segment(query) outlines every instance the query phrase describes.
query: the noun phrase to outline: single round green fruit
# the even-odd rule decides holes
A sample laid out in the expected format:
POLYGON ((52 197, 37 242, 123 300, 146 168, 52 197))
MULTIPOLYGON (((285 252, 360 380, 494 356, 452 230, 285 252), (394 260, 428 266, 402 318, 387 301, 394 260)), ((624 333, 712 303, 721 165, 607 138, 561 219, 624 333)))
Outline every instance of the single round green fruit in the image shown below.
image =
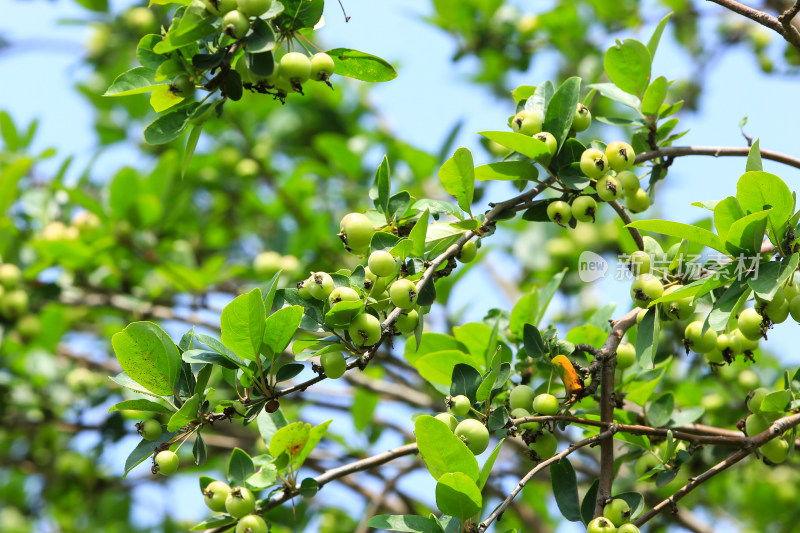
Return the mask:
MULTIPOLYGON (((731 334, 736 336, 741 342, 743 351, 748 351, 753 352, 758 348, 759 344, 758 340, 753 340, 749 339, 743 335, 739 328, 737 328, 733 330, 732 329, 731 334)), ((740 373, 739 377, 741 382, 742 373, 740 373)), ((754 386, 755 384, 751 385, 754 386)))
POLYGON ((239 10, 227 12, 222 18, 222 23, 223 31, 228 35, 237 39, 241 39, 246 35, 250 28, 250 23, 248 17, 239 10))
POLYGON ((208 484, 203 492, 204 500, 205 503, 209 509, 215 512, 221 512, 225 511, 225 503, 231 489, 229 485, 221 481, 217 481, 215 480, 208 484))
POLYGON ((653 301, 661 297, 664 291, 661 280, 649 273, 647 274, 642 274, 636 277, 632 284, 630 293, 635 304, 640 307, 645 308, 653 301))
POLYGON ((512 130, 516 132, 531 136, 542 131, 542 119, 540 115, 534 111, 522 110, 513 117, 511 123, 512 130))
POLYGON ((769 390, 765 388, 761 387, 753 391, 746 403, 748 408, 752 413, 757 414, 761 414, 761 406, 765 397, 769 394, 769 390))
POLYGON ((707 362, 712 364, 721 365, 726 363, 725 357, 721 350, 715 349, 711 351, 704 354, 705 358, 707 362))
POLYGON ((800 295, 800 285, 797 281, 788 282, 783 288, 785 297, 790 303, 796 296, 800 295))
POLYGON ((456 395, 450 399, 449 411, 454 415, 462 417, 467 415, 470 411, 471 407, 471 403, 468 397, 464 395, 456 395))
POLYGON ((634 465, 634 470, 637 476, 640 478, 657 466, 661 464, 661 461, 651 453, 646 453, 637 459, 634 465))
POLYGON ((616 178, 622 187, 624 195, 631 195, 640 189, 640 182, 637 176, 631 171, 625 170, 617 173, 616 178))
POLYGON ((235 533, 268 533, 268 527, 264 519, 257 515, 250 514, 241 518, 237 524, 235 531, 235 533))
POLYGON ((534 451, 541 460, 547 459, 553 456, 556 452, 558 443, 556 438, 552 433, 544 432, 536 437, 536 441, 529 444, 529 448, 534 451))
POLYGON ((312 55, 310 60, 311 64, 311 73, 310 78, 315 81, 327 81, 334 72, 335 68, 335 63, 332 57, 323 52, 312 55))
POLYGON ((552 221, 562 226, 566 226, 572 218, 572 212, 569 204, 560 200, 558 200, 550 203, 547 207, 548 218, 552 221))
POLYGON ((788 318, 790 311, 790 307, 789 302, 786 301, 785 295, 782 289, 778 289, 778 292, 772 300, 768 302, 763 302, 758 307, 758 309, 763 316, 769 319, 772 323, 777 324, 783 323, 788 318))
POLYGON ((601 516, 592 520, 587 527, 587 533, 616 533, 617 529, 616 528, 611 521, 606 518, 601 516))
POLYGON ((771 423, 766 417, 760 414, 749 414, 745 420, 745 429, 748 436, 755 436, 765 431, 770 427, 771 423))
POLYGON ((609 169, 608 161, 606 156, 601 150, 593 148, 589 148, 582 153, 580 161, 580 167, 583 173, 588 177, 594 179, 598 179, 607 173, 609 169))
POLYGON ((551 416, 557 414, 560 406, 557 398, 550 394, 538 394, 533 401, 533 411, 544 416, 551 416))
POLYGON ((628 170, 633 166, 635 159, 635 153, 631 145, 625 142, 619 141, 615 141, 608 144, 605 153, 610 167, 616 172, 620 172, 628 170))
POLYGON ((340 223, 340 232, 347 247, 354 250, 359 250, 369 247, 371 241, 374 234, 374 227, 369 218, 360 213, 349 213, 343 217, 340 223))
MULTIPOLYGON (((521 408, 516 408, 511 410, 510 415, 511 418, 514 419, 522 418, 530 416, 531 414, 528 410, 521 408)), ((518 428, 524 430, 538 431, 541 428, 541 424, 538 422, 524 422, 520 424, 519 423, 518 428)))
POLYGON ((623 370, 632 366, 636 361, 635 347, 630 342, 623 342, 618 347, 616 351, 617 368, 623 370))
POLYGON ((789 304, 789 311, 792 317, 795 321, 800 323, 800 295, 793 297, 789 304))
POLYGON ((625 523, 629 522, 631 518, 632 509, 626 501, 617 497, 604 506, 602 515, 614 524, 614 526, 618 527, 625 523))
POLYGON ((9 319, 15 319, 23 315, 28 311, 29 305, 28 293, 21 289, 17 289, 15 290, 11 290, 4 293, 0 292, 1 295, 0 300, 0 314, 9 319))
POLYGON ((465 242, 460 252, 457 256, 457 258, 460 262, 465 264, 470 262, 474 260, 477 254, 477 246, 475 242, 470 240, 470 241, 465 242))
POLYGON ((392 304, 401 309, 406 310, 412 309, 416 303, 418 294, 414 282, 405 278, 401 278, 394 282, 389 288, 389 293, 392 304))
POLYGON ((326 375, 330 378, 337 379, 345 374, 347 363, 343 353, 336 351, 332 352, 326 352, 320 356, 320 363, 326 375))
POLYGON ((241 518, 253 512, 255 508, 255 497, 250 489, 243 487, 236 487, 231 490, 225 501, 225 508, 228 513, 229 514, 236 518, 241 518))
POLYGON ((158 453, 155 458, 155 462, 158 467, 158 472, 166 477, 176 472, 179 464, 179 459, 176 453, 168 450, 165 450, 158 453))
POLYGON ((366 313, 362 313, 353 320, 348 329, 350 336, 355 344, 360 347, 371 346, 378 342, 381 337, 381 328, 380 321, 373 315, 366 313))
POLYGON ((518 385, 512 389, 509 395, 509 405, 512 410, 520 408, 530 411, 533 405, 533 401, 536 396, 534 391, 529 385, 518 385))
POLYGON ((731 333, 722 333, 717 336, 717 349, 725 355, 734 356, 743 352, 742 342, 738 337, 731 333))
MULTIPOLYGON (((33 314, 27 314, 19 319, 16 325, 17 330, 23 338, 23 339, 30 340, 38 337, 42 330, 42 326, 41 321, 37 315, 33 314)), ((0 293, 3 291, 0 287, 0 293)))
POLYGON ((237 0, 205 0, 204 2, 207 10, 213 14, 220 17, 231 11, 235 10, 237 7, 237 0))
POLYGON ((458 424, 454 431, 455 435, 463 440, 469 449, 474 455, 478 455, 484 452, 488 446, 490 435, 488 429, 480 422, 474 419, 465 419, 458 424))
POLYGON ((572 214, 578 222, 595 222, 597 207, 596 201, 591 196, 578 196, 572 201, 571 208, 572 214))
POLYGON ((270 8, 272 4, 272 0, 237 0, 238 4, 238 9, 246 15, 250 17, 258 17, 267 12, 270 8))
POLYGON ((395 323, 395 330, 404 334, 414 331, 419 321, 418 311, 413 309, 405 313, 401 313, 398 317, 395 323))
POLYGON ((617 528, 617 533, 641 533, 639 528, 631 523, 627 523, 617 528))
POLYGON ((637 314, 637 325, 641 323, 641 322, 647 313, 648 310, 646 309, 641 309, 637 314))
POLYGON ((195 86, 188 75, 182 74, 175 77, 170 84, 169 91, 178 96, 185 99, 191 98, 194 94, 195 90, 195 86))
MULTIPOLYGON (((665 304, 665 312, 670 318, 680 320, 687 320, 694 314, 696 305, 693 301, 693 298, 689 296, 665 304)), ((681 288, 680 286, 674 285, 665 290, 664 295, 669 294, 681 288)))
POLYGON ((17 265, 10 263, 0 264, 0 285, 7 289, 14 289, 19 285, 22 279, 22 273, 20 269, 17 265))
POLYGON ((692 321, 685 329, 684 336, 690 348, 695 352, 701 354, 706 354, 711 352, 716 349, 717 343, 717 334, 714 330, 710 328, 703 334, 703 321, 692 321))
POLYGON ((773 439, 762 445, 759 449, 766 458, 773 463, 779 464, 785 461, 788 456, 789 450, 789 445, 787 441, 780 437, 773 439))
POLYGON ((311 300, 313 297, 309 289, 309 288, 314 282, 313 277, 311 277, 306 280, 297 283, 298 294, 302 299, 307 300, 311 300))
POLYGON ((377 295, 385 291, 387 278, 378 277, 373 273, 369 267, 365 267, 365 278, 364 289, 373 295, 377 295))
POLYGON ((339 287, 335 287, 328 296, 328 300, 331 306, 343 301, 348 302, 360 301, 360 296, 356 290, 349 287, 341 286, 339 287))
POLYGON ((280 59, 280 70, 282 76, 293 83, 303 83, 310 78, 312 68, 310 59, 305 54, 298 52, 289 52, 280 59))
POLYGON ((558 146, 555 137, 549 132, 540 132, 533 135, 533 138, 543 142, 546 146, 549 152, 545 155, 539 156, 536 160, 545 166, 549 164, 553 156, 556 154, 558 146))
POLYGON ((322 272, 311 273, 310 283, 307 283, 309 292, 313 298, 320 300, 325 300, 333 291, 335 287, 334 281, 328 273, 322 272))
POLYGON ((454 431, 458 424, 457 420, 453 414, 446 412, 437 414, 434 418, 435 418, 443 422, 447 425, 451 432, 455 432, 454 431))
POLYGON ((274 276, 281 268, 281 254, 274 251, 262 251, 253 259, 253 270, 259 277, 270 278, 274 276))
POLYGON ((368 261, 368 267, 377 277, 388 277, 394 275, 398 269, 398 263, 394 256, 389 252, 382 250, 376 250, 370 254, 368 261))
POLYGON ((637 250, 630 255, 627 262, 629 270, 636 276, 643 274, 651 273, 651 259, 649 254, 643 251, 639 251, 637 250))
POLYGON ((160 437, 162 433, 162 426, 157 420, 153 419, 148 419, 141 424, 140 428, 140 432, 143 438, 149 441, 153 441, 160 437))
POLYGON ((614 177, 606 175, 597 180, 596 187, 597 193, 600 198, 606 202, 610 202, 618 199, 621 194, 622 189, 618 181, 614 177))
POLYGON ((573 119, 572 128, 575 132, 581 132, 587 130, 591 124, 591 113, 587 106, 581 103, 578 103, 576 109, 573 119))
POLYGON ((630 194, 625 196, 625 202, 628 209, 635 213, 640 213, 647 210, 650 206, 650 198, 648 194, 645 190, 641 188, 630 194))

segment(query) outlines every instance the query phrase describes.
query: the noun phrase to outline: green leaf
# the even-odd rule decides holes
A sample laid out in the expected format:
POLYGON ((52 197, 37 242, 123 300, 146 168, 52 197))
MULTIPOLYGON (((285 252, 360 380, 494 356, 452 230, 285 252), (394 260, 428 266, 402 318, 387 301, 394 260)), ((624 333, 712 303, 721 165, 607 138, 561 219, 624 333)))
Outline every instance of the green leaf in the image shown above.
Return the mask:
POLYGON ((388 202, 390 194, 390 170, 388 158, 385 154, 384 157, 376 173, 373 185, 376 195, 373 202, 376 209, 384 213, 387 217, 387 222, 391 222, 388 218, 389 213, 388 206, 388 202))
POLYGON ((800 256, 796 253, 780 261, 771 261, 760 264, 758 268, 758 275, 753 277, 748 280, 748 285, 752 288, 756 295, 768 301, 770 301, 781 286, 785 283, 798 267, 798 261, 800 256))
POLYGON ((450 386, 454 367, 458 364, 465 364, 471 366, 477 370, 481 370, 481 365, 474 356, 457 350, 447 350, 443 351, 428 353, 416 360, 413 364, 423 378, 430 382, 450 386))
POLYGON ((173 414, 168 423, 167 430, 171 432, 175 432, 182 427, 198 418, 198 412, 203 394, 195 394, 190 398, 189 398, 177 412, 173 414))
POLYGON ((551 464, 550 469, 551 479, 554 496, 559 509, 564 517, 570 521, 577 522, 581 522, 580 503, 578 495, 577 480, 576 474, 570 462, 566 457, 559 461, 551 464))
POLYGON ((334 60, 335 68, 334 70, 335 74, 349 77, 363 81, 370 82, 384 82, 389 81, 397 77, 397 73, 390 63, 376 56, 355 50, 344 48, 337 48, 327 52, 334 60))
POLYGON ((759 139, 756 139, 750 148, 746 164, 746 172, 757 171, 762 171, 763 169, 761 156, 759 146, 759 139))
POLYGON ((256 288, 246 294, 238 296, 225 307, 221 315, 221 339, 223 344, 243 359, 254 360, 259 356, 260 349, 266 328, 265 319, 266 313, 260 288, 256 288))
POLYGON ((274 72, 275 66, 275 61, 273 53, 269 52, 260 53, 256 54, 247 52, 245 55, 245 61, 248 68, 252 73, 258 76, 269 76, 274 72))
MULTIPOLYGON (((204 531, 222 527, 225 531, 225 527, 234 525, 239 520, 227 514, 219 514, 221 515, 216 515, 202 522, 197 524, 190 528, 190 531, 204 531)), ((151 5, 155 3, 166 3, 168 0, 151 0, 151 5)))
POLYGON ((735 197, 730 196, 720 201, 719 201, 713 209, 714 213, 714 224, 718 234, 721 239, 726 239, 731 226, 736 221, 742 218, 744 215, 735 197))
POLYGON ((519 337, 523 336, 523 332, 525 324, 533 324, 536 320, 539 310, 539 298, 538 291, 533 291, 522 296, 514 306, 510 315, 509 328, 512 333, 519 337))
POLYGON ((503 438, 498 443, 490 455, 490 456, 481 468, 479 477, 477 483, 478 488, 482 490, 487 482, 505 439, 503 438))
POLYGON ((657 317, 658 311, 658 305, 653 305, 648 310, 638 327, 637 331, 636 346, 636 353, 637 361, 642 368, 647 369, 652 368, 655 355, 657 351, 659 335, 660 335, 660 321, 657 317))
POLYGON ((558 289, 568 269, 565 268, 560 272, 552 276, 550 280, 539 292, 539 304, 540 306, 538 315, 533 323, 535 326, 539 326, 545 314, 550 302, 558 289))
POLYGON ((227 479, 231 487, 244 486, 247 479, 255 473, 256 469, 252 459, 244 450, 237 447, 232 451, 228 464, 227 479))
POLYGON ((155 81, 155 71, 145 67, 136 67, 117 76, 110 86, 102 96, 112 97, 134 95, 149 92, 159 85, 155 81))
POLYGON ((651 403, 647 412, 647 419, 653 427, 661 427, 667 425, 672 417, 675 407, 674 396, 670 393, 666 393, 651 403))
POLYGON ((446 191, 456 198, 460 207, 466 211, 471 213, 471 206, 473 198, 475 177, 473 160, 471 152, 465 148, 459 148, 450 159, 445 162, 440 169, 438 176, 446 191))
POLYGON ((475 177, 478 181, 503 180, 503 181, 520 180, 536 180, 539 175, 537 168, 531 162, 522 160, 524 161, 503 161, 479 166, 474 169, 475 177))
POLYGON ((296 31, 305 28, 312 28, 321 20, 324 4, 323 0, 281 0, 284 7, 283 13, 276 17, 274 22, 278 28, 287 33, 296 31))
POLYGON ((742 254, 748 255, 752 257, 757 257, 760 251, 766 230, 768 221, 767 220, 771 210, 766 210, 761 212, 751 213, 736 221, 730 227, 726 239, 726 248, 731 256, 736 256, 742 254))
POLYGON ((286 451, 292 461, 299 457, 309 439, 311 430, 311 425, 298 421, 281 428, 273 435, 269 447, 270 456, 277 457, 286 451))
POLYGON ((724 244, 720 237, 709 231, 699 227, 672 221, 655 219, 657 220, 639 220, 625 226, 630 227, 680 238, 702 245, 721 252, 727 255, 728 253, 724 244))
POLYGON ((144 132, 144 136, 145 140, 148 144, 155 145, 167 143, 175 139, 185 130, 189 123, 189 119, 192 115, 195 109, 199 105, 196 101, 186 106, 182 106, 159 117, 147 126, 144 132))
POLYGON ((768 218, 770 232, 779 239, 782 239, 786 229, 786 224, 793 212, 794 200, 791 191, 783 180, 777 176, 764 172, 747 172, 740 177, 737 186, 736 198, 745 214, 759 212, 771 208, 768 218))
POLYGON ((665 27, 673 13, 671 12, 661 19, 648 42, 647 47, 650 54, 651 58, 654 58, 659 44, 660 39, 665 28, 665 27))
POLYGON ((199 139, 202 132, 203 124, 197 124, 192 129, 188 137, 185 149, 182 157, 181 172, 181 178, 185 178, 186 171, 195 151, 199 139))
POLYGON ((197 432, 196 435, 195 441, 192 448, 192 452, 195 462, 195 464, 199 466, 205 464, 207 457, 207 447, 201 433, 197 432))
POLYGON ((551 99, 555 91, 555 85, 549 80, 543 83, 536 88, 533 95, 526 100, 525 109, 531 111, 535 111, 543 120, 546 114, 546 110, 551 99))
POLYGON ((478 133, 486 138, 532 159, 535 159, 541 156, 549 153, 547 146, 541 141, 530 136, 515 132, 499 131, 484 131, 478 133))
POLYGON ((137 58, 143 67, 155 72, 162 63, 167 60, 167 57, 153 52, 153 47, 163 39, 160 35, 148 34, 141 38, 137 46, 136 54, 137 58))
POLYGON ((618 40, 616 45, 609 48, 604 55, 604 68, 610 80, 618 87, 627 93, 641 97, 649 84, 652 58, 648 48, 640 42, 632 39, 625 39, 621 44, 618 40))
MULTIPOLYGON (((742 304, 741 300, 742 296, 749 292, 749 288, 745 282, 736 280, 725 291, 725 292, 715 303, 708 315, 705 322, 711 328, 717 331, 723 331, 727 330, 727 325, 730 318, 742 304)), ((703 331, 707 330, 704 325, 703 331)))
POLYGON ((370 518, 367 525, 372 528, 389 531, 394 531, 408 533, 440 533, 443 532, 436 519, 415 515, 377 515, 370 518))
POLYGON ((404 217, 409 208, 411 197, 407 191, 401 191, 389 197, 388 206, 388 211, 390 216, 390 220, 392 224, 396 223, 404 217))
POLYGON ((582 522, 587 525, 593 518, 596 505, 597 494, 599 487, 599 479, 595 479, 591 486, 585 493, 581 506, 581 512, 582 522))
MULTIPOLYGON (((286 450, 293 459, 292 462, 293 468, 296 470, 300 468, 308 456, 318 444, 326 433, 328 427, 333 420, 329 420, 311 428, 308 431, 308 437, 299 453, 295 455, 290 449, 286 450)), ((310 426, 308 423, 306 426, 310 426)))
POLYGON ((459 518, 463 522, 479 512, 482 506, 482 496, 474 480, 462 473, 456 472, 445 474, 438 479, 436 490, 436 502, 439 509, 445 514, 459 518))
POLYGON ((150 96, 150 104, 156 113, 160 113, 183 102, 184 98, 178 95, 170 89, 170 85, 166 84, 154 86, 150 96))
POLYGON ((761 407, 761 411, 768 412, 782 413, 787 411, 789 409, 789 405, 793 398, 791 391, 786 390, 777 391, 771 392, 764 397, 761 407))
POLYGON ((273 50, 275 46, 275 37, 273 31, 265 21, 260 18, 254 18, 251 29, 243 41, 246 43, 246 50, 252 54, 257 54, 273 50))
POLYGON ((637 96, 633 96, 621 90, 615 85, 611 83, 598 83, 589 85, 589 88, 595 89, 604 96, 612 100, 616 101, 633 109, 639 111, 641 103, 637 96))
MULTIPOLYGON (((427 209, 430 213, 436 215, 436 214, 453 215, 460 220, 464 220, 466 217, 466 213, 458 207, 446 201, 426 199, 420 199, 413 204, 412 209, 420 211, 427 209)), ((380 233, 375 234, 379 235, 380 233)))
POLYGON ((631 509, 631 517, 637 517, 644 508, 644 499, 641 493, 635 492, 623 492, 625 493, 620 493, 614 496, 614 498, 618 498, 623 500, 628 503, 631 509))
POLYGON ((247 485, 256 489, 263 489, 272 487, 277 479, 277 469, 275 465, 271 463, 258 465, 255 473, 248 477, 246 481, 247 485))
POLYGON ((667 93, 668 85, 669 85, 665 77, 660 76, 651 83, 646 90, 642 99, 642 113, 647 116, 657 116, 657 113, 663 103, 667 93))
POLYGON ((422 415, 416 418, 414 432, 416 436, 420 454, 432 476, 438 480, 443 476, 452 473, 459 473, 474 483, 479 477, 478 461, 462 440, 455 436, 445 423, 429 415, 422 415))
POLYGON ((174 387, 178 380, 180 371, 181 359, 177 348, 167 334, 157 325, 151 322, 133 322, 122 331, 112 335, 112 344, 120 365, 127 375, 148 390, 158 395, 169 395, 174 393, 174 387))
POLYGON ((453 367, 452 376, 452 381, 450 387, 450 396, 465 395, 473 402, 477 401, 477 392, 482 382, 482 376, 473 366, 465 364, 458 364, 453 367))
POLYGON ((544 356, 547 351, 538 328, 532 324, 523 324, 523 343, 524 349, 528 356, 529 357, 536 359, 544 356))
POLYGON ((108 412, 130 410, 152 412, 170 414, 174 412, 174 410, 168 406, 145 399, 136 399, 132 400, 126 400, 118 403, 111 407, 108 412))
POLYGON ((416 223, 409 234, 409 238, 412 243, 412 254, 417 257, 421 257, 424 255, 429 218, 429 211, 426 209, 420 216, 416 223))
POLYGON ((543 130, 551 133, 555 137, 558 149, 561 148, 569 134, 579 97, 581 81, 580 77, 570 77, 562 83, 558 89, 553 95, 548 105, 544 119, 543 130))
POLYGON ((270 356, 274 356, 280 354, 288 345, 300 326, 303 318, 304 308, 296 306, 285 307, 275 312, 266 319, 265 326, 263 333, 263 343, 264 347, 269 349, 270 356))
POLYGON ((536 87, 532 86, 520 86, 512 91, 512 96, 515 102, 518 103, 531 97, 535 93, 536 87))
POLYGON ((266 446, 269 446, 274 435, 279 429, 287 425, 287 421, 282 410, 279 409, 273 413, 269 413, 265 410, 260 413, 257 418, 257 424, 259 432, 266 446))

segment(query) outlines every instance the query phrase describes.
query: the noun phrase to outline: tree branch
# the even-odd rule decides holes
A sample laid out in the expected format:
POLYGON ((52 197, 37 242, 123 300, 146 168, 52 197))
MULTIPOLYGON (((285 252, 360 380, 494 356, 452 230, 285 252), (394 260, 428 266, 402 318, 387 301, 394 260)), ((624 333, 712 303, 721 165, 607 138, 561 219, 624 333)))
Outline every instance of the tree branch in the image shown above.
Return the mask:
POLYGON ((535 475, 545 467, 553 463, 558 462, 580 448, 596 443, 599 440, 611 437, 612 431, 606 431, 599 434, 570 445, 566 450, 550 458, 539 463, 523 477, 505 500, 479 525, 478 530, 480 532, 486 531, 493 521, 500 519, 503 513, 516 496, 535 475))
POLYGON ((800 53, 800 34, 795 28, 791 27, 791 18, 798 13, 794 8, 797 7, 797 3, 781 15, 780 19, 762 11, 757 10, 734 0, 709 0, 715 3, 775 31, 796 48, 800 53), (792 16, 787 16, 793 12, 792 16))
POLYGON ((627 227, 632 221, 625 209, 617 200, 608 203, 615 210, 626 226, 634 241, 638 249, 644 251, 644 243, 642 235, 637 228, 627 227))
MULTIPOLYGON (((664 147, 654 150, 637 154, 635 161, 638 164, 661 157, 676 157, 694 155, 721 157, 747 157, 749 154, 749 149, 745 147, 721 147, 699 146, 681 146, 677 147, 664 147)), ((762 158, 782 163, 792 167, 800 169, 800 159, 776 152, 762 149, 760 151, 762 158)))

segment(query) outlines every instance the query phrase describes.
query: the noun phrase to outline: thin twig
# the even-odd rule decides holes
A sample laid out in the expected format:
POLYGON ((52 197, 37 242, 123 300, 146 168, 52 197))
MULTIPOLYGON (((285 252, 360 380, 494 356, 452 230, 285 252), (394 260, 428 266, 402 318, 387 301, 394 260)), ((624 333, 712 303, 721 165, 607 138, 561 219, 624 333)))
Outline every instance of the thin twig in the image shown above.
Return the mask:
MULTIPOLYGON (((635 160, 636 164, 662 157, 677 157, 695 155, 719 157, 725 157, 729 156, 738 157, 748 157, 750 148, 740 147, 687 146, 679 146, 677 147, 663 147, 656 150, 644 152, 637 155, 635 160)), ((800 169, 800 159, 776 152, 768 150, 760 149, 760 153, 762 158, 778 162, 800 169)))
POLYGON ((780 34, 784 39, 795 47, 800 53, 800 34, 795 28, 791 27, 791 18, 798 12, 794 10, 796 4, 781 15, 782 19, 777 18, 771 15, 748 6, 734 0, 710 0, 710 1, 752 20, 780 34), (786 15, 794 11, 794 14, 790 17, 786 15))
POLYGON ((644 243, 642 235, 638 229, 628 226, 633 222, 625 209, 618 201, 614 200, 609 203, 622 220, 632 237, 638 249, 644 251, 644 243))

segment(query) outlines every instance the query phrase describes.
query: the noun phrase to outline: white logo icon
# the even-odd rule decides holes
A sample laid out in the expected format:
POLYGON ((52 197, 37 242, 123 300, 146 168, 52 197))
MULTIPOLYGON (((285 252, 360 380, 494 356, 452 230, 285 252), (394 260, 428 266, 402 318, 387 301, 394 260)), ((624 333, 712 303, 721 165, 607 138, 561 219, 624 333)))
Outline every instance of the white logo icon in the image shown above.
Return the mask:
POLYGON ((579 269, 578 267, 579 278, 586 283, 593 282, 604 277, 608 269, 608 262, 600 255, 590 251, 583 251, 579 257, 579 269))

